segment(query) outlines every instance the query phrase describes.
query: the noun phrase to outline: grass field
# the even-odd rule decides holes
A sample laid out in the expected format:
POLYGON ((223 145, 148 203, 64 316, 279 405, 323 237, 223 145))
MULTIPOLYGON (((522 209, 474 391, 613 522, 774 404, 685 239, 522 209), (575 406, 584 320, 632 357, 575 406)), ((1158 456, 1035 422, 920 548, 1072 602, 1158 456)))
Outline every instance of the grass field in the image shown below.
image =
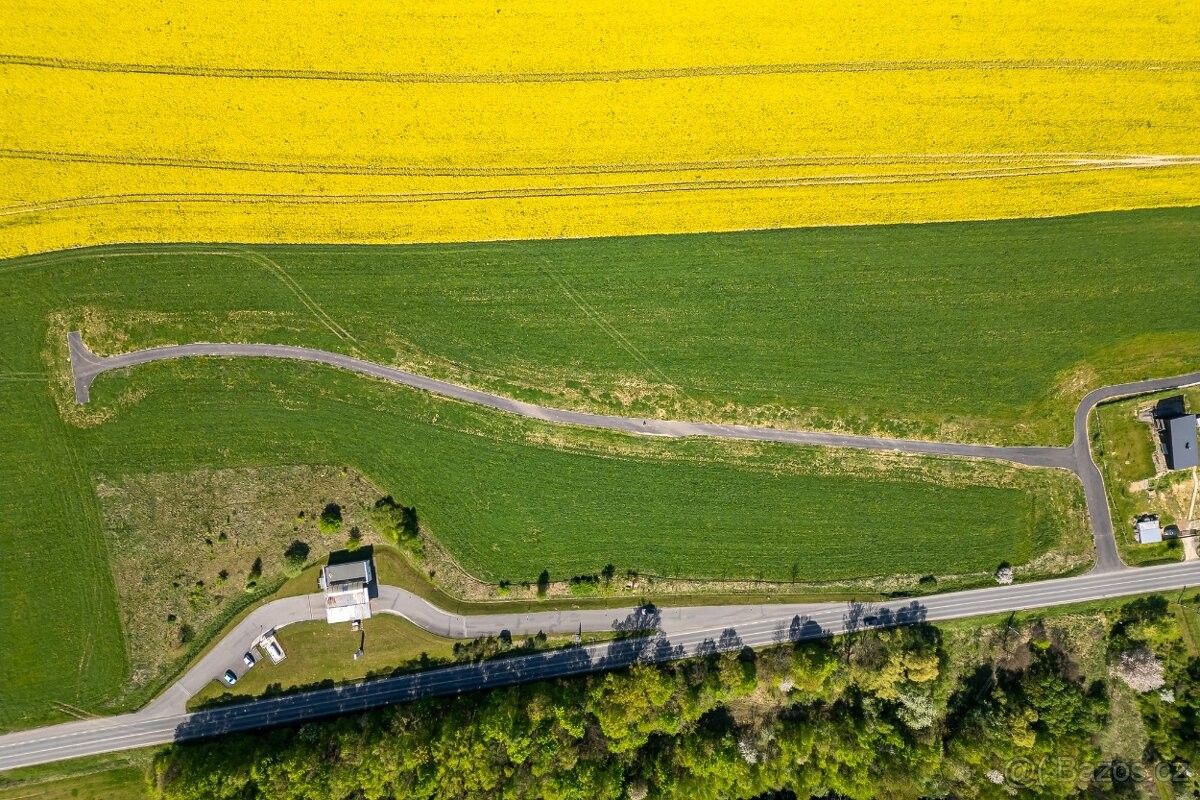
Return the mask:
POLYGON ((147 779, 147 771, 157 747, 43 765, 0 773, 0 800, 149 800, 151 796, 147 779))
POLYGON ((407 10, 374 5, 313 11, 300 23, 286 4, 242 7, 164 2, 137 15, 80 2, 48 9, 26 0, 4 0, 0 60, 6 111, 0 122, 0 256, 116 241, 460 241, 1049 215, 1108 209, 1193 204, 1200 200, 1199 43, 1200 12, 1180 2, 1004 3, 971 9, 944 1, 904 10, 851 4, 802 9, 781 1, 738 10, 697 2, 653 10, 566 9, 547 1, 506 10, 446 1, 407 10))
MULTIPOLYGON (((127 634, 122 633, 96 486, 124 485, 128 476, 297 465, 349 465, 417 512, 426 527, 468 570, 488 580, 532 581, 543 568, 555 579, 599 571, 606 563, 645 574, 818 583, 897 575, 986 576, 1001 561, 1030 565, 1025 574, 1073 568, 1089 547, 1077 487, 1068 475, 975 464, 719 442, 638 440, 519 421, 324 368, 277 362, 194 361, 150 365, 99 379, 85 415, 62 401, 63 332, 80 324, 104 347, 135 347, 162 340, 223 338, 235 331, 251 339, 288 340, 392 358, 425 317, 433 333, 467 354, 469 339, 487 340, 533 377, 553 355, 564 371, 587 355, 605 333, 555 332, 565 301, 544 294, 548 307, 524 320, 511 316, 544 284, 531 282, 547 256, 562 269, 579 259, 575 281, 614 256, 660 275, 663 304, 678 304, 665 287, 693 290, 683 277, 712 293, 722 255, 742 253, 725 268, 747 271, 737 346, 745 354, 754 344, 752 306, 761 308, 766 270, 753 272, 756 257, 777 264, 795 258, 800 234, 682 239, 683 252, 662 254, 675 240, 644 239, 537 246, 523 257, 515 246, 380 251, 373 267, 366 251, 290 250, 240 257, 150 256, 29 259, 0 265, 2 402, 7 412, 0 420, 4 566, 7 585, 0 627, 17 633, 0 654, 0 683, 7 688, 0 727, 66 718, 74 709, 109 710, 130 669, 127 634), (469 320, 476 309, 479 327, 452 335, 452 320, 469 320), (435 272, 442 269, 442 303, 458 310, 438 310, 435 272), (53 592, 28 575, 55 575, 53 592), (697 257, 711 247, 718 255, 706 266, 697 257), (554 349, 521 350, 557 339, 554 349), (514 276, 490 288, 481 279, 514 276)), ((827 232, 848 237, 830 259, 881 236, 875 247, 892 246, 893 231, 827 232)), ((1188 213, 1139 216, 1163 230, 1191 231, 1188 213)), ((682 364, 704 365, 686 339, 655 353, 683 353, 682 364)), ((789 356, 780 347, 774 366, 781 385, 804 371, 782 368, 789 356)), ((1132 223, 1102 218, 1066 222, 1095 236, 1096 226, 1132 223)), ((1161 253, 1166 280, 1181 243, 1161 253)), ((670 337, 681 333, 671 313, 658 316, 670 337)), ((899 371, 878 378, 898 398, 899 371)), ((763 342, 780 336, 782 319, 764 326, 763 342)), ((710 323, 702 314, 685 323, 697 335, 710 323)), ((720 328, 713 324, 706 352, 714 355, 720 328)), ((635 304, 621 324, 647 313, 635 304)), ((865 294, 847 300, 846 310, 865 301, 865 294)))
MULTIPOLYGON (((364 621, 361 632, 352 631, 348 625, 330 625, 322 621, 293 624, 279 631, 278 638, 288 656, 277 665, 264 656, 254 668, 243 672, 233 688, 215 680, 189 701, 189 709, 195 709, 240 698, 249 698, 321 685, 342 684, 367 678, 479 658, 494 658, 542 649, 568 646, 574 642, 574 636, 518 637, 505 646, 495 639, 470 643, 465 651, 456 654, 455 645, 460 641, 432 634, 397 616, 384 614, 364 621), (361 645, 364 654, 357 660, 351 657, 361 645)), ((611 638, 611 634, 585 634, 580 642, 586 644, 611 638)))
POLYGON ((291 460, 354 464, 404 504, 415 506, 422 520, 470 572, 492 580, 530 581, 544 566, 556 577, 593 573, 611 561, 620 568, 671 576, 829 580, 882 574, 987 570, 1004 558, 1020 564, 1055 542, 1063 531, 1057 516, 1074 502, 1068 478, 1057 474, 960 463, 838 455, 781 446, 746 446, 702 441, 668 442, 632 440, 601 433, 575 434, 503 417, 324 369, 283 362, 201 362, 152 365, 94 386, 93 401, 116 404, 127 391, 145 391, 145 397, 101 425, 76 433, 99 474, 117 473, 137 463, 170 472, 187 463, 249 465, 291 460), (969 555, 945 546, 949 536, 970 536, 978 545, 969 555), (862 537, 903 537, 906 552, 896 553, 862 537))
POLYGON ((330 625, 322 621, 295 624, 279 631, 278 638, 288 656, 279 665, 273 664, 264 656, 256 667, 243 672, 234 688, 215 681, 190 702, 193 707, 223 697, 253 697, 272 691, 315 685, 327 681, 341 683, 414 665, 424 656, 435 662, 451 661, 454 656, 454 641, 430 633, 396 616, 378 615, 364 622, 361 633, 351 631, 348 625, 330 625), (364 651, 362 658, 355 660, 351 657, 362 643, 364 651))
POLYGON ((144 399, 99 426, 78 430, 58 424, 50 396, 4 386, 18 425, 40 410, 82 464, 49 459, 39 440, 6 433, 5 476, 17 489, 4 512, 14 524, 5 544, 11 576, 55 570, 57 592, 9 595, 4 606, 7 630, 26 631, 2 655, 9 700, 4 705, 7 725, 45 718, 51 697, 91 709, 101 707, 125 681, 126 659, 98 530, 82 527, 78 510, 94 506, 89 476, 219 465, 229 467, 294 462, 354 464, 407 504, 415 505, 423 521, 469 570, 490 579, 532 580, 543 567, 557 578, 597 571, 605 564, 659 574, 817 581, 868 575, 985 572, 1004 560, 1022 564, 1066 538, 1068 548, 1087 548, 1078 511, 1078 493, 1066 475, 928 462, 892 464, 780 447, 727 447, 705 442, 624 442, 612 437, 568 437, 552 448, 547 430, 330 371, 287 364, 199 362, 153 366, 96 384, 95 401, 106 405, 136 385, 144 399), (38 460, 45 478, 17 477, 20 461, 38 460), (46 501, 54 487, 70 488, 72 504, 46 501), (80 671, 74 685, 66 664, 80 671), (98 609, 113 615, 101 626, 98 609), (32 542, 19 533, 38 530, 32 542))
POLYGON ((1200 210, 1162 210, 1049 220, 509 244, 375 248, 290 248, 85 251, 9 262, 10 281, 71 285, 78 321, 97 350, 121 350, 151 343, 221 339, 304 343, 406 366, 416 371, 553 405, 629 414, 763 423, 1002 443, 1067 444, 1074 407, 1087 390, 1103 383, 1184 372, 1200 362, 1200 210), (114 295, 114 281, 132 290, 114 295))

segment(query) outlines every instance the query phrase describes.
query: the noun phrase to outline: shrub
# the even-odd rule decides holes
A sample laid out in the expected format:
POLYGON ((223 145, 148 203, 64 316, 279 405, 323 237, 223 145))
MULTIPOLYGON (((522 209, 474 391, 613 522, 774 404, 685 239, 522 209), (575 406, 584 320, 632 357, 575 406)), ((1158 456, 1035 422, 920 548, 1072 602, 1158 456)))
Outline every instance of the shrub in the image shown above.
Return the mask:
POLYGON ((285 551, 283 556, 284 570, 285 574, 289 577, 294 577, 300 573, 307 562, 310 551, 310 547, 305 543, 299 540, 295 540, 285 551))
POLYGON ((343 521, 341 507, 335 503, 329 503, 323 510, 320 516, 319 527, 320 531, 324 534, 330 535, 336 533, 341 527, 343 521))
POLYGON ((180 645, 185 645, 191 642, 195 637, 195 632, 192 626, 186 623, 180 625, 179 636, 180 645))
POLYGON ((538 577, 537 582, 537 592, 539 596, 543 597, 547 594, 550 584, 550 576, 547 570, 543 570, 538 577))

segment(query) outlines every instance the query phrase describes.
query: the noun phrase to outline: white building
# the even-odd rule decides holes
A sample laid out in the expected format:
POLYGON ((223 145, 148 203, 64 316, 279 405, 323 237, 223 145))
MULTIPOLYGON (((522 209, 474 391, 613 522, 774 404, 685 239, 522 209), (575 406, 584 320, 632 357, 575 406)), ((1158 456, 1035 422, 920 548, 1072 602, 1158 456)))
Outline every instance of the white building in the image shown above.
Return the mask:
POLYGON ((373 578, 371 560, 365 560, 325 566, 322 570, 319 586, 324 590, 327 621, 331 623, 360 621, 371 617, 369 590, 369 586, 373 578))
POLYGON ((1137 539, 1139 543, 1143 544, 1158 543, 1163 541, 1162 531, 1157 517, 1148 516, 1140 519, 1136 522, 1137 539))

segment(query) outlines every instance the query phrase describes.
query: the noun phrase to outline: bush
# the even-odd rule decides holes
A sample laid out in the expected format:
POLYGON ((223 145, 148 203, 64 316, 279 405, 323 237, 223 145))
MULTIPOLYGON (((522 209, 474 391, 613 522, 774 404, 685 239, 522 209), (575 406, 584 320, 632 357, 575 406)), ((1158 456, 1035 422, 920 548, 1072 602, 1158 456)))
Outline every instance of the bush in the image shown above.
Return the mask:
POLYGON ((419 532, 419 522, 415 508, 398 504, 391 495, 378 499, 371 512, 370 520, 378 532, 392 542, 397 544, 416 539, 419 532))
POLYGON ((550 584, 550 578, 548 570, 543 570, 538 577, 537 582, 537 592, 539 596, 543 597, 547 594, 550 584))
POLYGON ((319 524, 319 528, 322 533, 328 535, 336 533, 341 527, 343 521, 341 509, 339 505, 335 503, 330 503, 325 507, 320 516, 319 524))
POLYGON ((294 577, 300 573, 307 562, 310 551, 310 547, 305 543, 299 540, 295 540, 284 552, 283 561, 285 574, 289 577, 294 577))
POLYGON ((192 626, 186 623, 180 625, 179 636, 180 645, 186 645, 195 639, 195 632, 192 626))

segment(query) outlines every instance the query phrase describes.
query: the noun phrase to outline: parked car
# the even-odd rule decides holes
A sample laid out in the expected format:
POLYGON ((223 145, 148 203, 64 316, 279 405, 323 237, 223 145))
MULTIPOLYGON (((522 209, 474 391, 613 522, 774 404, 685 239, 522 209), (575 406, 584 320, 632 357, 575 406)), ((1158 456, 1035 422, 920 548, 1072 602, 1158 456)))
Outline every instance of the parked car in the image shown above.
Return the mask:
POLYGON ((232 669, 228 669, 223 675, 223 679, 227 684, 231 686, 235 685, 238 679, 237 676, 232 669))
POLYGON ((256 661, 254 655, 250 652, 246 652, 243 657, 243 661, 247 668, 251 668, 255 665, 256 661))

